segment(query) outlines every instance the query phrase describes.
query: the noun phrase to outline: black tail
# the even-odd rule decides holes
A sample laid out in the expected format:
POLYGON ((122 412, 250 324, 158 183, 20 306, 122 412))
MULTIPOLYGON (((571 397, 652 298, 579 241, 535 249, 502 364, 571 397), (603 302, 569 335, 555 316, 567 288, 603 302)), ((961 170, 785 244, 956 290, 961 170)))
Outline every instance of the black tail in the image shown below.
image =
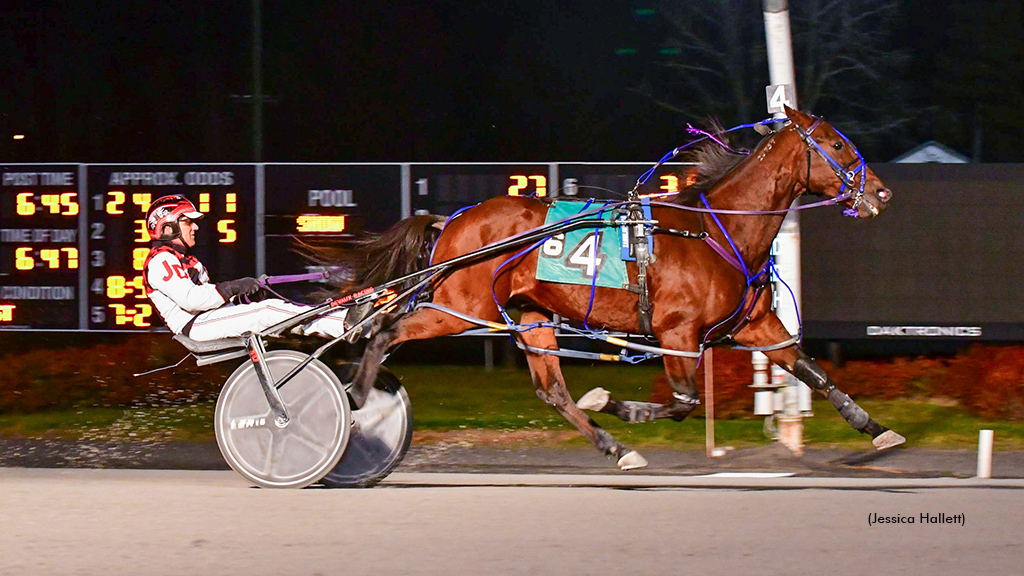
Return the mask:
POLYGON ((370 286, 377 286, 386 282, 413 273, 428 266, 433 246, 440 234, 440 229, 444 216, 423 215, 411 217, 401 221, 386 231, 378 234, 367 234, 345 247, 303 246, 303 256, 316 265, 328 267, 332 272, 328 281, 343 292, 352 292, 370 286))

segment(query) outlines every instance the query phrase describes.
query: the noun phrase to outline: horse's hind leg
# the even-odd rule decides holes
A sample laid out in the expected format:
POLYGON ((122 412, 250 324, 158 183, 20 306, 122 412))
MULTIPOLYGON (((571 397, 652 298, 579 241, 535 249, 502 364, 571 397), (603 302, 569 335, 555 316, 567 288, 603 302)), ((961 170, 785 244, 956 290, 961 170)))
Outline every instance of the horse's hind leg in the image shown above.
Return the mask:
MULTIPOLYGON (((667 375, 670 383, 674 390, 672 403, 660 404, 652 402, 613 399, 608 391, 602 388, 596 388, 586 393, 577 403, 578 408, 615 415, 625 422, 636 423, 665 418, 669 418, 681 422, 699 406, 699 396, 696 389, 695 379, 697 360, 693 358, 666 356, 664 360, 667 375)), ((696 344, 679 343, 677 349, 686 350, 696 348, 696 344)))
POLYGON ((400 343, 411 340, 417 340, 460 333, 474 326, 470 323, 443 312, 431 309, 419 309, 390 323, 395 318, 385 315, 374 321, 380 324, 374 326, 375 335, 371 338, 364 351, 349 392, 357 408, 361 408, 376 378, 387 351, 400 343))
MULTIPOLYGON (((567 389, 560 368, 558 357, 548 354, 527 351, 526 355, 536 393, 546 403, 551 406, 573 425, 605 455, 616 458, 619 469, 626 470, 647 466, 647 461, 638 453, 616 440, 575 405, 567 389)), ((528 346, 539 349, 558 350, 553 328, 536 328, 517 335, 521 341, 528 346)), ((527 311, 523 315, 522 324, 527 325, 533 322, 550 320, 538 312, 527 311)))
POLYGON ((352 386, 347 390, 354 404, 354 409, 361 409, 370 390, 377 377, 381 365, 387 352, 395 338, 395 331, 389 327, 378 332, 371 338, 365 348, 352 382, 352 386))

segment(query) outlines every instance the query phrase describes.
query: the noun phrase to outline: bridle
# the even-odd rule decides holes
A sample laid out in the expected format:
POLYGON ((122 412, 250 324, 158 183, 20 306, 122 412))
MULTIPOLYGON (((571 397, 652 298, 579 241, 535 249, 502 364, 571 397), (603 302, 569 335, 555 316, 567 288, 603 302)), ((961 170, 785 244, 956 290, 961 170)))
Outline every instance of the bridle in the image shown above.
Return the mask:
MULTIPOLYGON (((812 149, 827 163, 842 184, 838 195, 824 201, 788 208, 784 210, 744 211, 704 209, 674 205, 672 207, 701 212, 711 212, 756 215, 784 214, 793 211, 828 205, 836 204, 853 198, 852 206, 845 208, 843 214, 850 217, 859 217, 857 209, 864 199, 867 165, 862 155, 848 138, 833 126, 833 129, 853 151, 857 157, 845 166, 838 163, 811 135, 824 121, 820 118, 812 116, 815 120, 807 131, 789 118, 769 118, 758 122, 740 125, 721 132, 723 134, 746 128, 756 128, 789 120, 807 147, 807 174, 806 187, 810 191, 811 153, 812 149), (855 184, 860 174, 860 186, 855 184)), ((639 196, 639 187, 648 181, 659 167, 674 158, 684 150, 706 139, 713 140, 727 149, 732 150, 712 133, 694 128, 690 126, 687 131, 692 134, 699 134, 703 137, 678 147, 667 153, 656 163, 641 175, 628 195, 631 200, 636 200, 639 196)), ((647 195, 652 198, 673 195, 674 193, 647 195)), ((877 215, 877 208, 868 203, 869 208, 877 215)))
POLYGON ((838 202, 853 197, 853 205, 843 210, 843 215, 858 218, 857 208, 863 200, 865 190, 867 163, 857 149, 847 137, 834 127, 832 128, 854 152, 857 157, 845 166, 839 164, 811 135, 824 121, 816 117, 810 128, 806 130, 794 122, 794 127, 800 137, 807 146, 807 187, 810 191, 811 151, 815 151, 829 166, 842 183, 838 194, 835 199, 838 202), (860 175, 860 186, 856 187, 857 175, 860 175))

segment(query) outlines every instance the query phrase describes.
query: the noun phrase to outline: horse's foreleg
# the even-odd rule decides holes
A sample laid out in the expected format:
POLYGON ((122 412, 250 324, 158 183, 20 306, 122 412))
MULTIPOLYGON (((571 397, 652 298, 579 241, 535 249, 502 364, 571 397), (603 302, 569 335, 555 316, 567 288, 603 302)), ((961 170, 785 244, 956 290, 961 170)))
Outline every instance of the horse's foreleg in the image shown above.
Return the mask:
MULTIPOLYGON (((793 375, 813 389, 825 396, 852 428, 861 432, 872 436, 874 445, 879 451, 905 443, 905 438, 876 422, 846 394, 839 390, 829 376, 815 361, 796 346, 765 352, 766 356, 774 363, 793 375)), ((768 315, 765 322, 749 326, 749 330, 741 331, 736 340, 743 344, 751 346, 766 346, 786 340, 790 337, 781 322, 773 315, 768 315)))
MULTIPOLYGON (((573 401, 565 385, 558 358, 552 355, 534 352, 527 350, 526 355, 536 393, 540 399, 552 407, 573 425, 605 455, 616 459, 619 469, 626 470, 647 466, 647 461, 638 453, 616 440, 583 412, 573 401)), ((554 330, 550 328, 536 328, 517 335, 523 343, 537 349, 557 350, 558 346, 554 334, 554 330)), ((548 319, 541 314, 536 312, 525 312, 522 319, 522 324, 527 324, 548 319)))
POLYGON ((874 421, 869 415, 846 394, 839 389, 824 370, 813 359, 795 347, 788 350, 791 354, 778 354, 785 351, 767 352, 768 358, 792 374, 798 379, 828 398, 830 402, 851 427, 863 433, 871 435, 873 444, 879 451, 905 443, 905 438, 874 421), (790 363, 790 359, 795 355, 796 359, 790 363))

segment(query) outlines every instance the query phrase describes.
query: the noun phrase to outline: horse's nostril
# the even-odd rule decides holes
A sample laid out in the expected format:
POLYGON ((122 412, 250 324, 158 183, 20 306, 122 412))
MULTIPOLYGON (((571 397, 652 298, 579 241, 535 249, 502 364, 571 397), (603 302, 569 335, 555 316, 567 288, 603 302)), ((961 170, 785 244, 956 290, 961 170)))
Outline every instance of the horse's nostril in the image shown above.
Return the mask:
POLYGON ((886 202, 890 201, 892 197, 892 193, 888 189, 882 188, 876 192, 877 196, 882 202, 886 202))

